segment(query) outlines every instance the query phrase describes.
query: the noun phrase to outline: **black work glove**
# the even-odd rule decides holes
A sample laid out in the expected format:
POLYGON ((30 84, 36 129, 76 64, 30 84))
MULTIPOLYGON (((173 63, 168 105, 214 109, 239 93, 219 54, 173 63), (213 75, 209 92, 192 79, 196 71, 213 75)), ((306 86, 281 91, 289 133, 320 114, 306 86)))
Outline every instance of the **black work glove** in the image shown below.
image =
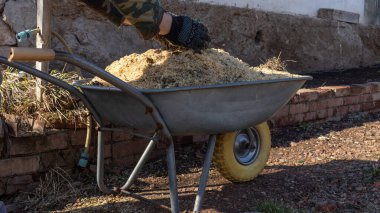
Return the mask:
POLYGON ((178 16, 172 15, 173 20, 170 31, 167 35, 164 36, 165 38, 175 45, 184 46, 182 47, 190 48, 198 52, 203 49, 207 48, 210 41, 210 38, 208 34, 208 30, 203 24, 199 22, 194 20, 187 16, 178 16))

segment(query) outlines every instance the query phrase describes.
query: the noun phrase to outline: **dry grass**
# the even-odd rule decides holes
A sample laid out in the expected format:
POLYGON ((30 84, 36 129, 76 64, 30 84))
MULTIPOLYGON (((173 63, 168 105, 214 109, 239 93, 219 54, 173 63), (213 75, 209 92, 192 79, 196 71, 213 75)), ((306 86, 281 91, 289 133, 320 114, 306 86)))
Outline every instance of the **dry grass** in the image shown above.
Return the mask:
MULTIPOLYGON (((9 68, 3 72, 3 82, 0 87, 1 91, 2 99, 1 113, 13 114, 21 117, 22 118, 44 119, 47 123, 47 127, 54 127, 54 123, 72 123, 76 124, 85 123, 86 110, 79 104, 79 100, 75 98, 67 91, 51 84, 43 85, 44 92, 43 97, 41 102, 38 102, 35 98, 35 93, 36 81, 34 77, 27 75, 20 77, 17 71, 9 68)), ((55 77, 69 83, 79 79, 79 76, 73 72, 64 73, 53 71, 50 74, 55 77)))
POLYGON ((72 199, 74 197, 80 197, 81 191, 76 185, 73 181, 68 173, 62 168, 56 167, 57 168, 52 168, 41 177, 40 182, 38 186, 33 193, 25 193, 24 202, 24 206, 25 210, 31 210, 35 211, 39 209, 45 209, 54 206, 61 205, 65 201, 72 199))
POLYGON ((273 57, 269 59, 263 64, 257 67, 258 70, 270 70, 283 71, 287 71, 286 67, 287 69, 286 61, 283 60, 279 57, 282 55, 280 55, 276 57, 273 57))
MULTIPOLYGON (((138 88, 163 88, 219 84, 235 82, 263 80, 294 77, 296 76, 287 72, 282 72, 285 68, 285 63, 278 58, 271 59, 264 65, 256 68, 252 67, 221 49, 208 49, 203 51, 202 54, 195 53, 191 50, 155 50, 151 49, 142 54, 132 54, 124 57, 108 66, 106 70, 114 75, 138 88)), ((98 78, 93 79, 101 84, 109 86, 107 83, 98 78)))

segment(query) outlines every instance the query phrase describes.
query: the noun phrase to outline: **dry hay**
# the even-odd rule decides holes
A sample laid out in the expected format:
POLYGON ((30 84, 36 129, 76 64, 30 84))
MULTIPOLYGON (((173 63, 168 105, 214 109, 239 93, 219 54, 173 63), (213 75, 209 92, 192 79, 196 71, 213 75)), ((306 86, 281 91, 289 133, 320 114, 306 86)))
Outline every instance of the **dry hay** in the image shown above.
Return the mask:
MULTIPOLYGON (((296 77, 296 75, 284 71, 286 65, 277 57, 270 60, 265 64, 259 67, 252 67, 221 49, 207 49, 200 54, 195 53, 191 50, 159 50, 151 49, 142 54, 132 54, 124 57, 114 62, 106 68, 108 72, 138 88, 165 88, 189 86, 196 86, 248 81, 265 80, 283 78, 296 77)), ((99 82, 103 85, 110 86, 108 83, 96 77, 92 82, 99 82)))
POLYGON ((63 169, 59 167, 49 169, 40 179, 39 185, 37 187, 32 193, 24 192, 20 195, 22 202, 25 211, 37 212, 41 209, 47 209, 51 207, 63 205, 62 204, 66 201, 70 200, 74 197, 79 197, 84 189, 79 188, 78 185, 83 185, 73 181, 68 172, 63 169))
MULTIPOLYGON (((41 102, 38 102, 35 97, 36 80, 32 76, 26 75, 21 78, 17 71, 9 68, 3 72, 3 82, 0 87, 1 91, 2 101, 1 112, 3 113, 16 115, 23 119, 42 119, 46 121, 46 128, 54 128, 64 126, 83 126, 85 123, 86 112, 84 108, 80 106, 79 101, 75 98, 67 91, 51 84, 42 85, 44 92, 41 102)), ((79 79, 79 76, 75 73, 71 72, 67 73, 62 73, 57 71, 53 71, 49 74, 57 78, 67 82, 72 82, 79 79)))

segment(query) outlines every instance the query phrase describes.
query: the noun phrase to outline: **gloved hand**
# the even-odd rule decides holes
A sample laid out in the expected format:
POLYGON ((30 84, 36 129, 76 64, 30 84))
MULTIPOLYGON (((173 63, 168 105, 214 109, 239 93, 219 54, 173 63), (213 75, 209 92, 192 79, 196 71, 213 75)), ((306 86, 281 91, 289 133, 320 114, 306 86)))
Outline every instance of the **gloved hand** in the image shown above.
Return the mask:
POLYGON ((172 23, 170 31, 167 35, 163 36, 172 43, 176 45, 182 46, 188 48, 190 48, 196 51, 199 51, 208 47, 208 44, 211 40, 208 34, 208 30, 203 24, 199 22, 194 20, 187 16, 178 16, 172 15, 172 23))

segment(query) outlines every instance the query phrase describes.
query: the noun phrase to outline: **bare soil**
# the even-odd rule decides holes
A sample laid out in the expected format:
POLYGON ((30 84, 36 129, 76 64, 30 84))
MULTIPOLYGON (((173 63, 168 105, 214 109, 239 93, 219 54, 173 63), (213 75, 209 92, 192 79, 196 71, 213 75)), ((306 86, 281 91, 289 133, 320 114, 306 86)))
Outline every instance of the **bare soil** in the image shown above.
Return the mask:
MULTIPOLYGON (((380 212, 380 113, 376 114, 357 114, 346 117, 343 121, 326 123, 295 126, 272 130, 273 147, 267 167, 256 179, 250 182, 239 184, 232 183, 225 179, 212 167, 203 208, 208 211, 223 212, 251 212, 256 210, 258 204, 267 201, 287 206, 295 212, 380 212)), ((82 172, 77 176, 73 176, 72 186, 78 191, 74 194, 64 191, 60 192, 56 202, 44 203, 43 199, 33 207, 29 203, 20 204, 26 200, 32 200, 33 196, 29 195, 28 199, 22 193, 18 197, 8 201, 24 207, 29 206, 39 212, 43 211, 72 212, 167 212, 167 209, 148 204, 139 199, 123 195, 105 195, 99 192, 96 188, 94 176, 91 172, 82 172)), ((180 200, 182 210, 192 210, 198 182, 201 172, 202 158, 205 148, 204 143, 178 149, 176 153, 178 174, 177 176, 180 200)), ((167 207, 170 205, 165 159, 159 159, 147 164, 133 189, 137 194, 167 207)), ((130 172, 130 168, 113 168, 107 175, 109 183, 121 183, 130 172)))
POLYGON ((376 67, 372 68, 354 69, 342 71, 324 72, 310 74, 314 79, 305 83, 304 88, 315 88, 323 86, 332 86, 343 85, 360 84, 370 82, 380 82, 380 67, 376 67))

